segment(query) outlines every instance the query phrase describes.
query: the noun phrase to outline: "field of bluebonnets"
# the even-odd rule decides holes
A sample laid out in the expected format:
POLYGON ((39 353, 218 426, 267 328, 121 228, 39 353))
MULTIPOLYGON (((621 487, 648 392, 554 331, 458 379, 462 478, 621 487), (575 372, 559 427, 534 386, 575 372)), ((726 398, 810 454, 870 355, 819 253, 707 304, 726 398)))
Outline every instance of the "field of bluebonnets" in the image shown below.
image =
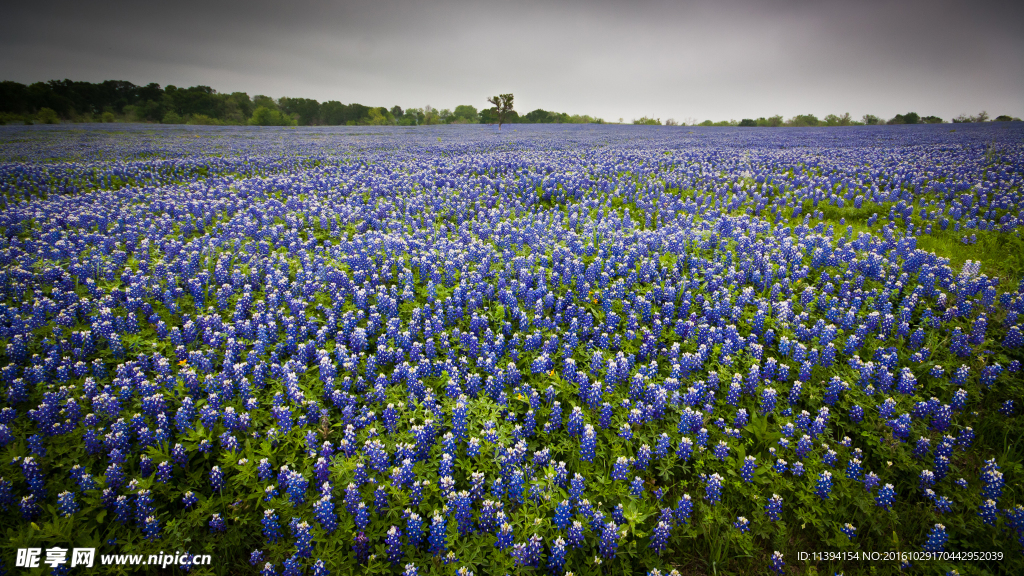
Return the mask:
POLYGON ((881 573, 1004 574, 1024 571, 1022 378, 1024 125, 997 124, 765 130, 591 126, 387 128, 275 129, 196 127, 3 127, 0 131, 0 477, 2 562, 12 570, 17 547, 95 547, 98 554, 212 553, 214 567, 190 567, 192 574, 572 574, 881 573), (926 552, 950 554, 864 560, 863 553, 926 552))

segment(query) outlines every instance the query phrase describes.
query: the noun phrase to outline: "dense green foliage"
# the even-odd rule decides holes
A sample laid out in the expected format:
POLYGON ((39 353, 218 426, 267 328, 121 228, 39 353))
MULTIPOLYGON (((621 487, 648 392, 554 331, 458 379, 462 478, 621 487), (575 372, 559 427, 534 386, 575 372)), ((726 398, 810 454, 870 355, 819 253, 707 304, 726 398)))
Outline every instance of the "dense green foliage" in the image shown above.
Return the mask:
MULTIPOLYGON (((168 124, 293 126, 378 125, 411 125, 498 123, 494 108, 479 111, 470 104, 456 106, 453 113, 450 109, 435 110, 431 107, 403 109, 396 105, 391 108, 366 106, 358 103, 345 104, 334 100, 323 102, 307 98, 282 97, 276 100, 264 95, 250 96, 245 92, 221 93, 208 86, 181 88, 171 85, 162 88, 156 83, 138 86, 126 81, 106 81, 98 83, 53 80, 26 85, 11 81, 0 82, 0 124, 13 122, 54 124, 61 121, 82 122, 156 122, 168 124)), ((537 109, 521 119, 512 109, 502 123, 604 123, 601 119, 537 109)))
MULTIPOLYGON (((80 122, 158 122, 167 124, 312 126, 367 125, 503 124, 576 123, 604 124, 604 120, 590 116, 537 109, 522 115, 510 107, 500 119, 497 106, 479 110, 469 103, 457 106, 452 110, 431 108, 372 107, 357 103, 345 104, 334 100, 323 102, 307 98, 282 97, 276 100, 264 95, 250 96, 245 92, 221 93, 208 86, 181 88, 171 85, 162 88, 156 83, 138 86, 126 81, 110 80, 97 83, 73 81, 65 79, 26 85, 11 81, 0 81, 0 124, 14 122, 51 124, 63 121, 80 122), (262 107, 268 111, 256 113, 262 107)), ((944 123, 942 118, 910 113, 899 114, 887 121, 871 114, 864 115, 860 121, 853 120, 848 112, 842 115, 830 114, 821 119, 813 114, 800 114, 785 121, 782 115, 753 119, 693 122, 689 125, 710 126, 772 127, 841 126, 887 124, 944 123)), ((982 112, 975 116, 961 115, 953 119, 954 123, 989 121, 989 114, 982 112)), ((661 119, 644 117, 631 123, 645 125, 662 125, 661 119)), ((994 121, 1021 121, 1016 117, 1000 115, 994 121)), ((668 118, 663 125, 679 125, 677 121, 668 118)))

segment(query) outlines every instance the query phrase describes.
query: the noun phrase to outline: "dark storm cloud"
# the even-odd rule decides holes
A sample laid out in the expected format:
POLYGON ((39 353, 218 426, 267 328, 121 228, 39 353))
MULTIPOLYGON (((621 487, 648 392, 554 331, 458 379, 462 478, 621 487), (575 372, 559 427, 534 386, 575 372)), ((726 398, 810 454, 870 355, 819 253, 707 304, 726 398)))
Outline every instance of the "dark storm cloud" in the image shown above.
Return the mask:
POLYGON ((726 119, 778 114, 872 113, 886 117, 911 110, 948 119, 960 113, 1024 114, 1024 4, 1017 2, 920 1, 908 2, 803 2, 782 0, 697 2, 501 2, 451 0, 427 2, 379 0, 372 2, 181 2, 140 4, 136 2, 29 2, 9 7, 0 29, 0 78, 26 82, 65 78, 94 81, 114 79, 186 86, 205 84, 223 92, 309 97, 379 105, 453 107, 464 102, 483 108, 487 95, 513 91, 518 111, 541 108, 630 120, 644 115, 679 119, 726 119))

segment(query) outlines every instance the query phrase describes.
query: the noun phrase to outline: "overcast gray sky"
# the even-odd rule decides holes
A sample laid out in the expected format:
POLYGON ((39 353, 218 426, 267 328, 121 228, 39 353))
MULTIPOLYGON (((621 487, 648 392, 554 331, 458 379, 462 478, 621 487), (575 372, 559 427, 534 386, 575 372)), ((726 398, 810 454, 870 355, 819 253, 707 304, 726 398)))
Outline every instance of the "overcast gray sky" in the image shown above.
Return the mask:
POLYGON ((1024 2, 976 0, 867 1, 731 0, 707 1, 595 1, 385 0, 340 2, 297 0, 290 2, 247 1, 99 2, 37 0, 6 5, 0 28, 0 79, 26 83, 56 79, 95 81, 114 79, 179 86, 208 85, 218 90, 390 106, 452 108, 462 103, 486 108, 486 96, 512 91, 520 113, 540 108, 628 121, 643 116, 695 120, 850 112, 856 119, 868 112, 885 118, 910 111, 949 119, 961 113, 1024 116, 1024 2))

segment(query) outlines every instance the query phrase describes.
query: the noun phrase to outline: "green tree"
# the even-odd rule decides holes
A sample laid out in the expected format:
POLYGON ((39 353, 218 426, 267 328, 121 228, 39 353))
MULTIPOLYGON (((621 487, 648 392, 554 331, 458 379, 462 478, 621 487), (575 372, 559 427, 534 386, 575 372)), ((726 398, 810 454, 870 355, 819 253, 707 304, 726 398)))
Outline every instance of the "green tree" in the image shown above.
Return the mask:
POLYGON ((879 124, 880 120, 877 116, 870 114, 865 114, 862 118, 862 122, 866 125, 875 125, 879 124))
POLYGON ((142 121, 141 120, 138 107, 134 105, 127 105, 123 108, 122 112, 124 119, 124 121, 133 123, 142 121))
POLYGON ((223 123, 218 120, 203 114, 194 114, 189 117, 187 124, 190 125, 219 125, 223 123))
POLYGON ((907 124, 915 124, 919 123, 920 119, 919 115, 913 112, 905 114, 898 114, 893 118, 886 123, 892 125, 907 124))
POLYGON ((304 98, 293 98, 283 97, 279 100, 278 105, 282 113, 289 115, 297 115, 299 125, 314 125, 320 123, 320 103, 316 100, 304 98))
POLYGON ((324 125, 334 126, 344 124, 345 105, 337 101, 326 101, 321 106, 321 118, 324 125))
POLYGON ((224 114, 222 118, 222 123, 241 125, 246 123, 249 117, 244 112, 242 107, 236 99, 229 97, 225 100, 224 114))
POLYGON ((536 109, 520 117, 523 121, 529 123, 549 123, 551 114, 549 112, 542 109, 536 109))
POLYGON ((30 97, 26 85, 11 81, 2 81, 0 84, 0 112, 18 114, 27 113, 30 109, 30 97))
POLYGON ((422 110, 415 108, 411 108, 403 111, 402 115, 398 120, 398 124, 401 126, 412 126, 419 125, 423 114, 422 110))
POLYGON ((825 117, 824 121, 826 126, 847 126, 851 125, 852 121, 849 113, 844 113, 841 117, 834 114, 830 114, 825 117))
POLYGON ((219 118, 223 116, 225 96, 217 94, 215 90, 207 86, 195 86, 188 88, 176 88, 169 86, 164 90, 170 97, 175 111, 182 115, 202 114, 215 118, 219 118))
POLYGON ((509 94, 502 94, 494 97, 488 98, 488 102, 492 104, 497 122, 500 130, 503 123, 505 123, 513 111, 513 104, 514 96, 510 92, 509 94))
POLYGON ((645 116, 640 119, 632 121, 634 125, 661 125, 660 119, 649 118, 645 116))
POLYGON ((426 105, 423 110, 423 116, 420 124, 431 125, 438 124, 439 122, 438 111, 433 108, 429 105, 426 105))
POLYGON ((165 102, 162 96, 157 100, 150 99, 135 106, 135 115, 139 120, 151 122, 160 122, 164 116, 169 110, 169 105, 165 102))
POLYGON ((757 122, 753 119, 742 119, 739 124, 740 127, 755 127, 757 126, 757 122))
POLYGON ((272 98, 268 96, 264 95, 257 95, 252 98, 253 111, 255 112, 255 109, 259 107, 264 107, 270 109, 277 109, 278 107, 277 102, 272 98))
POLYGON ((424 124, 425 117, 425 113, 423 109, 415 108, 412 108, 405 110, 402 121, 402 125, 420 125, 424 124))
POLYGON ((394 118, 386 108, 382 107, 373 107, 375 108, 370 108, 368 122, 371 125, 390 125, 394 123, 394 118))
POLYGON ((28 86, 27 90, 28 100, 30 110, 37 110, 43 107, 51 108, 60 115, 67 116, 73 112, 74 108, 74 101, 68 94, 55 92, 51 83, 36 82, 28 86))
POLYGON ((295 125, 295 121, 291 118, 283 114, 278 109, 273 109, 263 106, 259 106, 254 111, 249 123, 258 126, 288 126, 295 125))
POLYGON ((476 108, 471 105, 458 105, 454 110, 453 114, 454 118, 454 122, 461 123, 477 123, 479 120, 479 114, 476 108))
POLYGON ((174 111, 170 109, 163 117, 161 121, 165 124, 180 124, 184 123, 182 117, 174 111))
POLYGON ((804 114, 795 116, 786 123, 789 126, 797 127, 818 126, 820 123, 819 119, 813 114, 804 114))
POLYGON ((241 120, 244 121, 251 117, 254 107, 252 102, 247 93, 241 92, 234 92, 228 96, 228 106, 234 105, 241 116, 241 120))
POLYGON ((52 109, 44 107, 37 112, 37 121, 42 124, 54 124, 59 123, 60 119, 56 112, 52 109))
POLYGON ((403 116, 403 110, 400 106, 396 105, 392 107, 390 111, 392 115, 396 120, 400 120, 403 116))
POLYGON ((345 106, 345 124, 350 125, 355 125, 368 124, 370 117, 370 107, 357 103, 353 103, 345 106))

